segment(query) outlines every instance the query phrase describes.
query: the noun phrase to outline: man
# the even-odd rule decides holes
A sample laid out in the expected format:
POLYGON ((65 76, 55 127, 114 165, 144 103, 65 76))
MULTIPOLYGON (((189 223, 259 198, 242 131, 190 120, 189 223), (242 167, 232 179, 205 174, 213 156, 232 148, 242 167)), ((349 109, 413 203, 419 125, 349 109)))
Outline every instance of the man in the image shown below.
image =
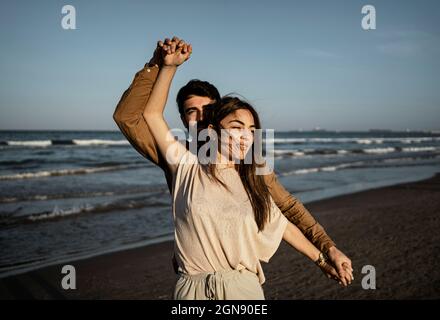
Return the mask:
MULTIPOLYGON (((183 40, 173 36, 173 40, 165 39, 165 42, 159 41, 153 56, 143 69, 137 72, 132 83, 122 96, 113 115, 115 122, 133 147, 142 155, 163 169, 169 188, 171 185, 171 178, 166 169, 166 162, 159 152, 154 139, 143 116, 143 112, 156 80, 158 72, 162 65, 162 59, 164 52, 172 52, 188 47, 183 40)), ((344 286, 350 284, 353 279, 351 262, 349 258, 339 250, 320 224, 316 221, 300 201, 290 194, 278 181, 273 172, 265 176, 265 180, 274 201, 288 220, 295 224, 316 247, 328 256, 331 263, 338 273, 325 272, 328 277, 337 280, 344 286)), ((201 121, 203 117, 203 107, 220 99, 220 95, 215 87, 206 81, 192 80, 179 91, 177 98, 180 116, 184 126, 188 129, 190 122, 201 121)), ((175 270, 177 269, 173 259, 175 270)))

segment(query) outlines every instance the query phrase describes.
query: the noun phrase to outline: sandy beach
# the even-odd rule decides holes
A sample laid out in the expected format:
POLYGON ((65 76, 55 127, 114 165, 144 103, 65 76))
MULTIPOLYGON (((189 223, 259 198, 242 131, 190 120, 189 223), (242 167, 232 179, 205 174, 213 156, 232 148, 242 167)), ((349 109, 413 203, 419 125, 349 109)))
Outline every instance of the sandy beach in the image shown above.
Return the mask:
MULTIPOLYGON (((267 299, 440 299, 440 264, 438 258, 440 254, 440 173, 431 179, 365 191, 310 203, 305 205, 324 227, 337 244, 353 261, 355 282, 347 289, 326 278, 316 266, 283 242, 269 264, 263 264, 267 281, 263 286, 267 299), (376 290, 366 290, 361 287, 362 269, 366 265, 373 265, 376 271, 376 290)), ((64 290, 61 286, 61 265, 55 265, 15 276, 0 279, 0 298, 5 299, 170 299, 176 277, 171 266, 173 242, 164 242, 158 244, 99 256, 70 263, 76 268, 77 290, 64 290)))

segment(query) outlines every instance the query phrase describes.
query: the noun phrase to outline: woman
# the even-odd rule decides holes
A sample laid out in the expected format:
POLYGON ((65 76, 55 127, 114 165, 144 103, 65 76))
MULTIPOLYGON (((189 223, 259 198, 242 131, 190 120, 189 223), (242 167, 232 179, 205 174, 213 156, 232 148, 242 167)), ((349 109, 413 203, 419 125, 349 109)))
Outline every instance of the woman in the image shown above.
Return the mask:
POLYGON ((168 170, 172 176, 172 193, 175 230, 175 255, 180 269, 173 296, 176 299, 265 299, 262 285, 265 280, 260 261, 268 262, 278 247, 282 239, 323 268, 328 266, 322 253, 301 233, 299 229, 285 218, 272 200, 262 177, 257 174, 257 167, 253 155, 249 163, 244 161, 254 142, 253 131, 261 128, 259 118, 253 107, 237 98, 224 98, 208 112, 205 121, 209 128, 211 138, 219 143, 210 155, 211 162, 204 164, 173 137, 165 120, 163 114, 171 82, 178 66, 191 57, 192 45, 183 44, 179 45, 163 46, 163 65, 146 106, 143 115, 156 142, 161 155, 167 160, 168 170))

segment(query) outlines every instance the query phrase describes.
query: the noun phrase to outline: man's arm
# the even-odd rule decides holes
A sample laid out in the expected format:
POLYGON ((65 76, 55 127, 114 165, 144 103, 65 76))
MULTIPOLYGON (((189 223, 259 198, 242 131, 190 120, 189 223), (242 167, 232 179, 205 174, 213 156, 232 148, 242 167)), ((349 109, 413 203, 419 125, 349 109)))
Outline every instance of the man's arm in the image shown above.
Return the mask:
POLYGON ((331 262, 336 269, 343 285, 345 286, 355 279, 352 274, 353 270, 350 259, 342 252, 337 248, 335 244, 327 234, 324 229, 313 217, 300 201, 292 195, 281 185, 273 172, 272 173, 264 176, 267 185, 274 201, 288 220, 297 226, 303 233, 316 247, 329 256, 331 262))
POLYGON ((329 248, 335 246, 335 244, 326 233, 324 229, 314 218, 301 202, 287 191, 279 182, 275 174, 273 173, 264 176, 271 195, 274 201, 279 208, 289 221, 296 225, 311 242, 319 249, 325 253, 327 253, 329 248))
POLYGON ((114 120, 124 135, 133 147, 143 156, 159 166, 164 170, 166 166, 164 159, 157 150, 157 145, 151 132, 142 114, 145 108, 147 102, 150 96, 158 75, 159 70, 159 66, 151 63, 147 63, 144 68, 137 72, 129 88, 125 91, 120 100, 113 115, 114 120))

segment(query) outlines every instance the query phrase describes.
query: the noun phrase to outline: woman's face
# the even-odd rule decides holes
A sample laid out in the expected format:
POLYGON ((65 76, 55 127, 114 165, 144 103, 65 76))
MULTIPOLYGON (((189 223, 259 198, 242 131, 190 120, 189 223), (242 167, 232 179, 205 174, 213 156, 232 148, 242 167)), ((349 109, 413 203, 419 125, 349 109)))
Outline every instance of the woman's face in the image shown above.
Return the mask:
POLYGON ((255 122, 251 112, 245 109, 238 109, 221 120, 220 125, 222 130, 220 140, 221 141, 220 150, 223 156, 230 160, 243 160, 252 145, 254 138, 255 122))

